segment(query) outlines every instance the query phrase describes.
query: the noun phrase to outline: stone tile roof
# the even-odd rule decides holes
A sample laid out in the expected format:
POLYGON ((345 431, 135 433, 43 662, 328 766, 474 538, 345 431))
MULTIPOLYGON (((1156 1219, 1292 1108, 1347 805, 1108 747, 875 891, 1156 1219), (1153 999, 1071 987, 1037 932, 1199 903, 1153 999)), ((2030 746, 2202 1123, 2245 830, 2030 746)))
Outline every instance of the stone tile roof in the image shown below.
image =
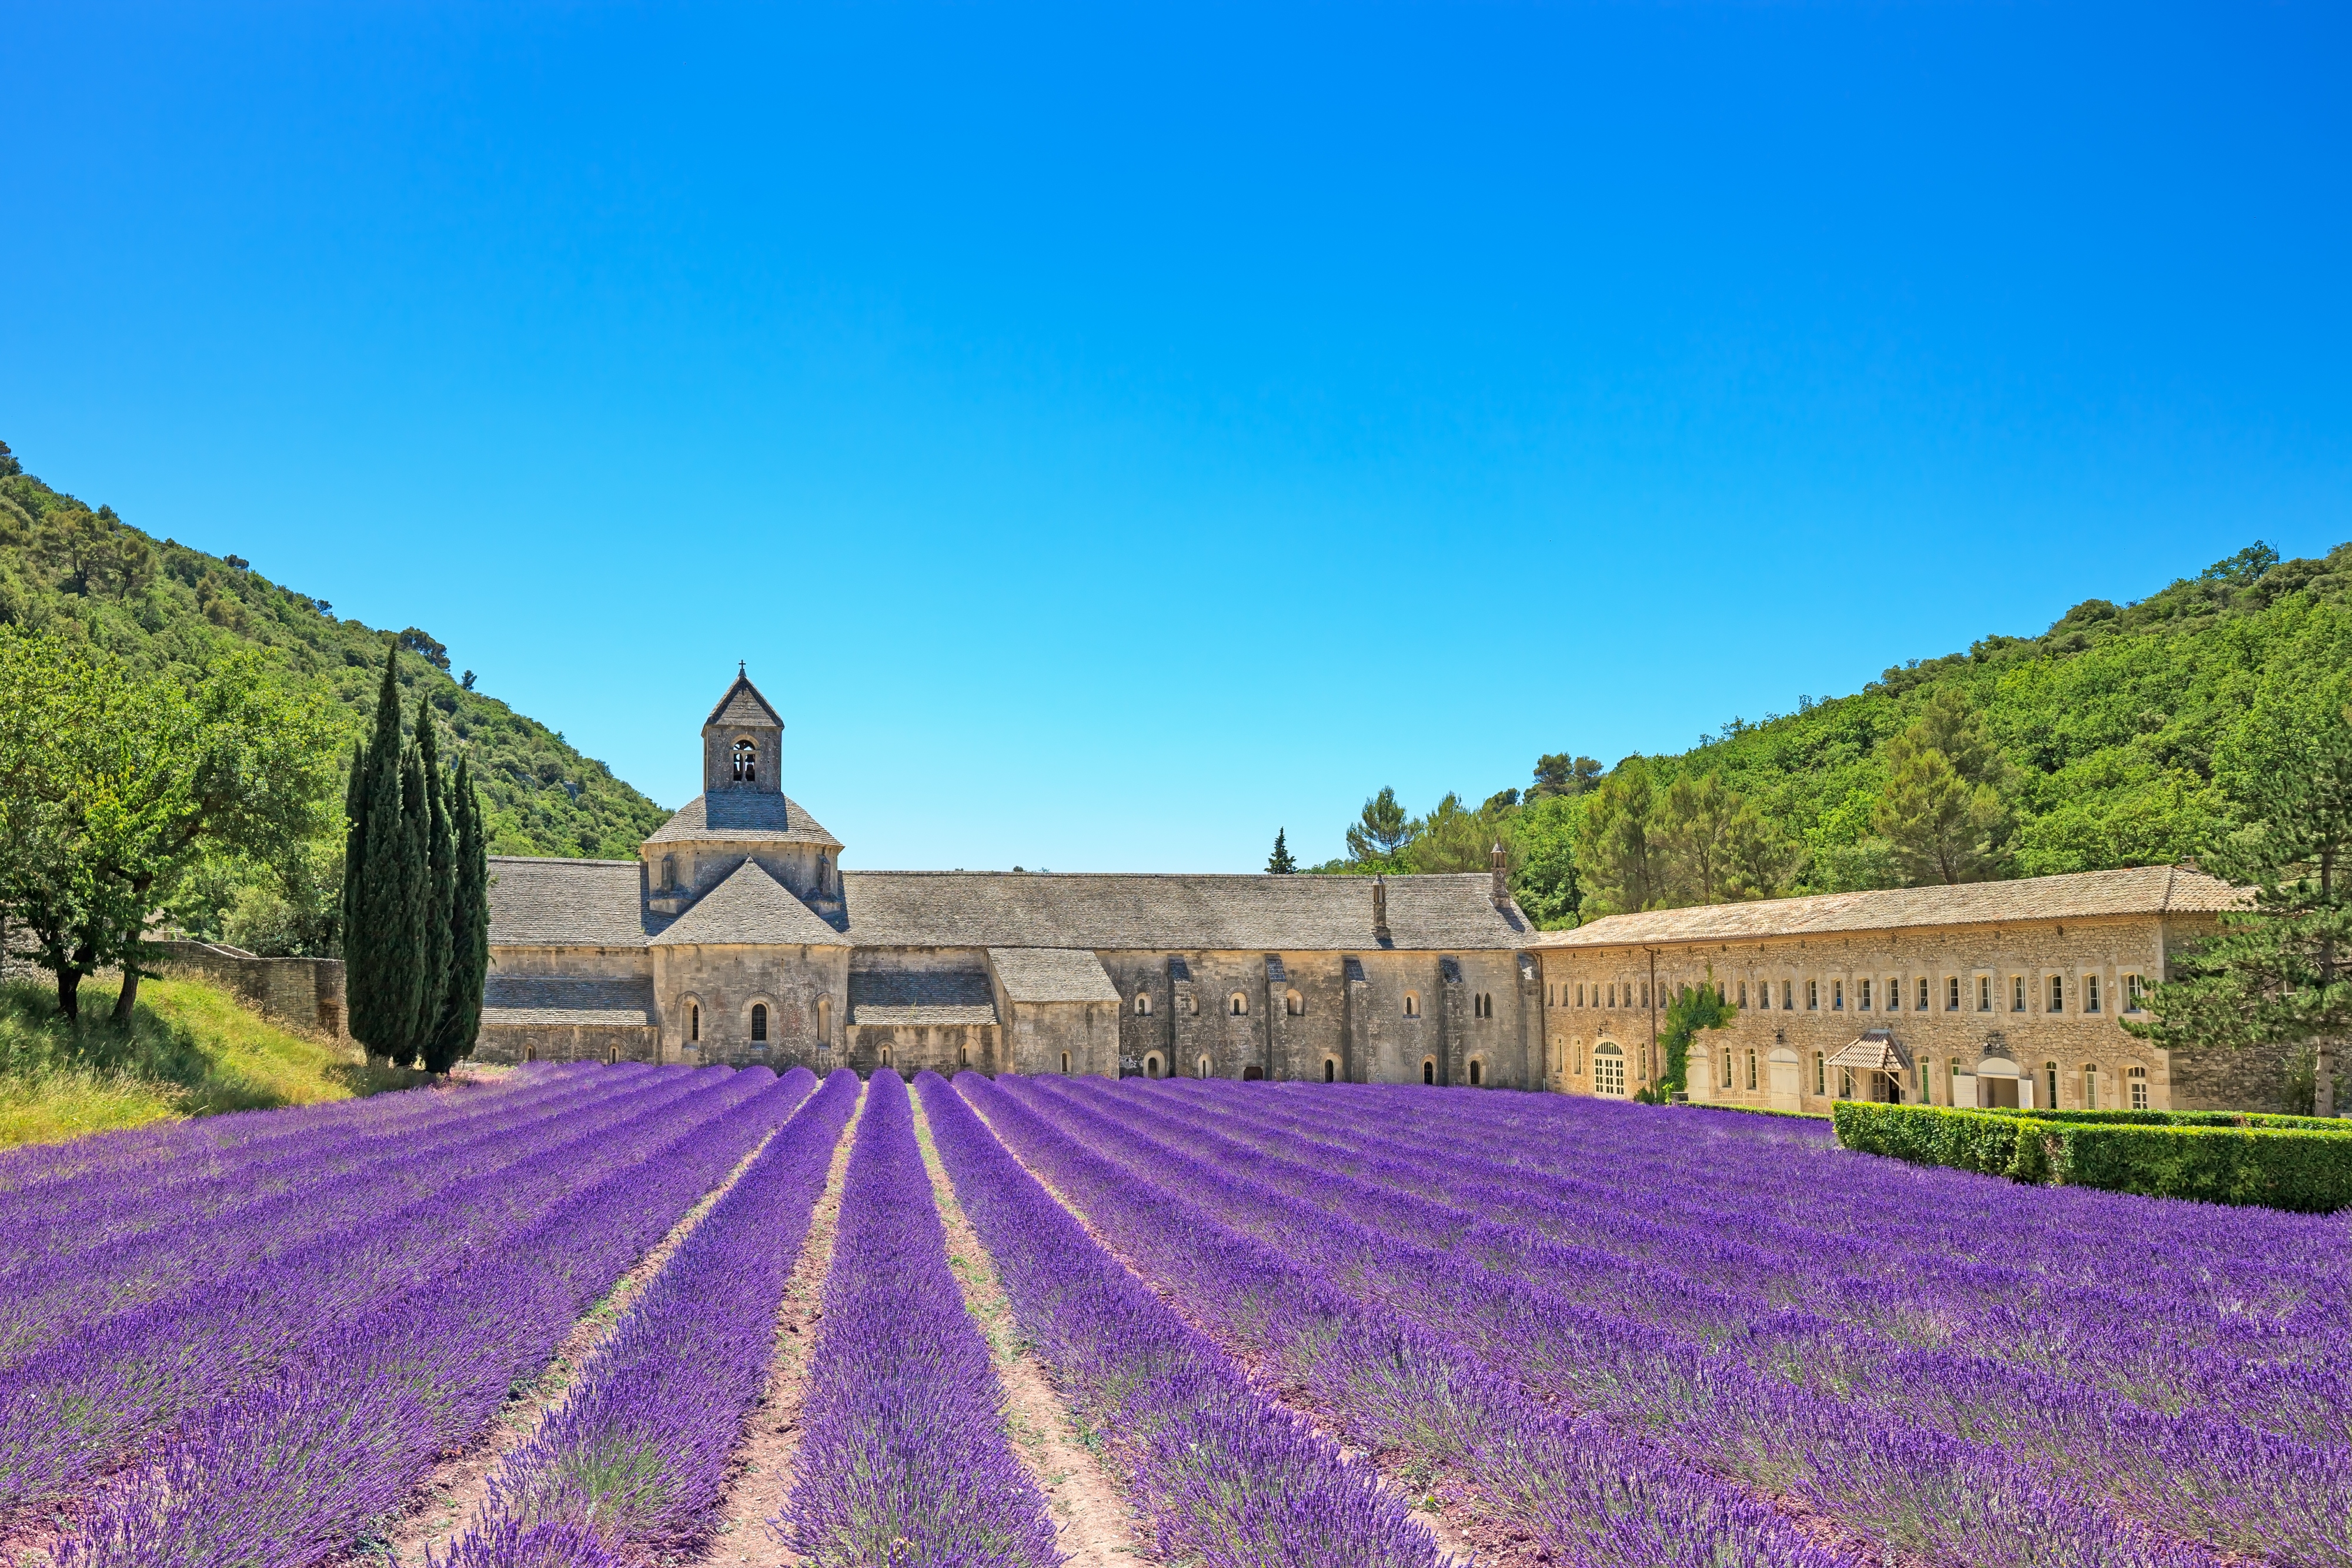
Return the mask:
POLYGON ((848 979, 850 1025, 930 1025, 992 1024, 999 1021, 989 976, 977 971, 892 970, 874 972, 852 971, 848 979))
POLYGON ((1116 1006, 1123 999, 1094 952, 1084 949, 1028 948, 990 948, 989 964, 1010 1001, 1022 1003, 1107 1002, 1116 1006))
POLYGON ((641 900, 641 862, 495 856, 488 858, 490 941, 497 946, 536 946, 644 947, 656 925, 648 924, 641 900))
POLYGON ((650 1025, 654 1022, 654 992, 650 978, 613 978, 493 974, 486 977, 482 1020, 485 1025, 547 1024, 650 1025))
POLYGON ((1850 1067, 1892 1073, 1909 1072, 1912 1063, 1907 1049, 1899 1042, 1890 1030, 1877 1029, 1865 1031, 1828 1059, 1827 1065, 1832 1067, 1850 1067))
POLYGON ((695 798, 646 840, 649 842, 802 842, 838 850, 841 844, 797 803, 778 793, 743 789, 724 790, 695 798))
POLYGON ((1547 949, 1719 941, 1967 925, 2216 912, 2235 907, 2244 895, 2231 884, 2186 867, 2155 866, 1955 885, 1882 890, 1684 908, 1605 917, 1571 930, 1544 933, 1534 944, 1547 949))
POLYGON ((782 719, 745 674, 740 674, 706 721, 706 727, 783 727, 782 719))
POLYGON ((753 861, 749 858, 649 942, 651 946, 785 945, 845 947, 849 943, 753 861))
POLYGON ((1050 947, 1103 950, 1272 951, 1509 949, 1528 943, 1535 933, 1516 909, 1496 910, 1489 901, 1490 878, 1485 873, 1391 877, 1387 882, 1389 943, 1373 936, 1372 878, 1328 875, 844 872, 847 932, 857 946, 1050 947))

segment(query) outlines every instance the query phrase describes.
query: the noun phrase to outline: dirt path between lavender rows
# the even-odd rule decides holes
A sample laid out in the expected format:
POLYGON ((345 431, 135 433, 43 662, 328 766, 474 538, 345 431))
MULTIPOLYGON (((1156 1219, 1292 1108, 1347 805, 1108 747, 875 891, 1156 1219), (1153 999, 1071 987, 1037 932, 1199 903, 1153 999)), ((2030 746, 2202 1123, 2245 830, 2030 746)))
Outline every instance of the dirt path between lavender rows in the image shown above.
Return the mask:
POLYGON ((868 1090, 861 1084, 858 1104, 840 1134, 821 1197, 779 1309, 774 1348, 763 1394, 748 1416, 745 1431, 733 1457, 726 1508, 698 1561, 709 1564, 772 1564, 798 1560, 780 1545, 772 1525, 786 1506, 801 1434, 799 1420, 807 1391, 809 1364, 822 1312, 822 1291, 832 1263, 846 1166, 868 1090))
POLYGON ((914 1100, 918 1139, 947 1237, 950 1260, 963 1291, 966 1307, 988 1343, 1007 1398, 1007 1423, 1015 1451, 1047 1498, 1055 1527, 1057 1546, 1072 1568, 1125 1568, 1160 1561, 1143 1542, 1131 1506, 1087 1443, 1036 1355, 1023 1340, 992 1260, 963 1212, 938 1155, 919 1096, 914 1100))
MULTIPOLYGON (((1346 1458, 1371 1469, 1382 1488, 1405 1507, 1412 1519, 1431 1531, 1440 1551, 1454 1568, 1510 1567, 1531 1558, 1509 1544, 1473 1540, 1482 1521, 1470 1515, 1472 1511, 1458 1505, 1449 1508, 1424 1489, 1409 1488, 1381 1468, 1360 1449, 1341 1440, 1318 1411, 1286 1396, 1280 1389, 1264 1378, 1255 1359, 1240 1346, 1194 1317, 1181 1301, 1129 1258, 1097 1228, 1085 1210, 1026 1162, 1010 1142, 998 1135, 998 1143, 1081 1227, 1092 1239, 1156 1296, 1186 1324, 1234 1357, 1249 1375, 1257 1392, 1272 1403, 1304 1420, 1339 1448, 1346 1458)), ((993 1125, 977 1104, 965 1101, 993 1134, 993 1125)))

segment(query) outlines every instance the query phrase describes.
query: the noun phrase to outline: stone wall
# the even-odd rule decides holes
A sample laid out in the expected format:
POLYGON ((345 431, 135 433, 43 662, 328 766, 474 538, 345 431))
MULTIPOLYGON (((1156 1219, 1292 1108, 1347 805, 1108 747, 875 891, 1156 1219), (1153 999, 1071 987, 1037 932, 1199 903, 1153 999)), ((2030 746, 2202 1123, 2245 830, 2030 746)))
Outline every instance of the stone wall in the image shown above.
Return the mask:
POLYGON ((190 976, 234 994, 271 1020, 305 1033, 341 1038, 344 1019, 344 966, 340 959, 308 957, 263 957, 224 945, 176 940, 148 943, 152 967, 163 974, 190 976))
POLYGON ((1102 952, 1099 956, 1123 998, 1118 1021, 1119 1070, 1127 1074, 1198 1076, 1205 1060, 1210 1076, 1321 1082, 1469 1083, 1474 1064, 1479 1086, 1538 1088, 1537 1061, 1541 1046, 1540 971, 1531 958, 1507 951, 1452 954, 1373 950, 1362 954, 1102 952), (1137 997, 1147 997, 1149 1011, 1138 1011, 1137 997))
POLYGON ((630 1061, 653 1063, 660 1060, 659 1030, 652 1026, 602 1024, 527 1024, 496 1025, 485 1023, 479 1031, 471 1061, 490 1064, 514 1064, 528 1061, 630 1061))

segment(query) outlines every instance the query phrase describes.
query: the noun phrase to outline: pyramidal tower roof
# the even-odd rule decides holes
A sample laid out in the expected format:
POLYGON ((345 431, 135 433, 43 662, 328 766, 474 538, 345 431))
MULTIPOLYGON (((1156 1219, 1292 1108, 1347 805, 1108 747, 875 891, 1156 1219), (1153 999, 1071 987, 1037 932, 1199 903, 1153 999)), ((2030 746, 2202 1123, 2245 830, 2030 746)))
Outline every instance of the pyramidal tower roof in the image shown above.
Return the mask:
POLYGON ((756 727, 783 728, 783 721, 739 666, 739 675, 706 720, 706 727, 756 727))

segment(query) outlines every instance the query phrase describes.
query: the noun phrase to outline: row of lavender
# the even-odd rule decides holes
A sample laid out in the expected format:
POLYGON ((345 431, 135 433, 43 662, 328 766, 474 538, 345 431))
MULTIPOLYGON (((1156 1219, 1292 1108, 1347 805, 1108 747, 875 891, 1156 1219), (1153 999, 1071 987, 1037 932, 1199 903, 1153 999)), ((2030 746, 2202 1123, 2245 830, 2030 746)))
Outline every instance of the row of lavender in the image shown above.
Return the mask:
MULTIPOLYGON (((995 1134, 1084 1213, 1097 1232, 1190 1311, 1197 1326, 1309 1407, 1322 1422, 1414 1486, 1464 1493, 1473 1511, 1553 1562, 1592 1568, 1705 1563, 1723 1568, 1823 1568, 1864 1560, 1813 1540, 1761 1503, 1681 1460, 1664 1442, 1591 1418, 1558 1415, 1452 1334, 1360 1289, 1364 1281, 1317 1266, 1326 1250, 1310 1235, 1265 1239, 1227 1221, 1235 1198, 1218 1169, 1163 1149, 1157 1162, 1134 1158, 1133 1140, 1102 1116, 1031 1082, 959 1077, 955 1086, 989 1121, 995 1134)), ((1306 1232, 1332 1223, 1287 1204, 1306 1232)))
POLYGON ((519 1077, 505 1086, 468 1085, 382 1095, 352 1103, 364 1109, 332 1117, 305 1115, 307 1109, 255 1113, 271 1125, 227 1147, 209 1147, 179 1159, 92 1158, 13 1193, 0 1193, 0 1277, 58 1262, 163 1229, 209 1222, 340 1179, 399 1174, 399 1154, 413 1143, 519 1113, 523 1106, 554 1098, 611 1092, 614 1081, 599 1081, 591 1070, 571 1067, 519 1077))
MULTIPOLYGON (((157 1462, 126 1473, 81 1527, 52 1549, 60 1568, 233 1563, 282 1568, 318 1563, 348 1547, 368 1522, 392 1513, 439 1455, 468 1445, 512 1387, 534 1375, 583 1311, 809 1094, 814 1080, 803 1070, 780 1080, 759 1070, 721 1077, 697 1094, 698 1105, 635 1135, 608 1128, 599 1145, 596 1180, 578 1184, 552 1207, 487 1205, 471 1210, 461 1245, 364 1310, 341 1319, 315 1317, 299 1357, 284 1359, 265 1380, 189 1412, 172 1433, 157 1462)), ((412 1235, 399 1250, 414 1256, 424 1238, 412 1235)))
MULTIPOLYGON (((2308 1409, 2352 1406, 2352 1381, 2295 1390, 2275 1385, 2268 1369, 2352 1364, 2352 1281, 2345 1268, 2342 1220, 2139 1201, 2072 1188, 2023 1203, 2013 1188, 1935 1173, 1873 1169, 1870 1180, 1826 1182, 1815 1154, 1836 1159, 1823 1134, 1781 1123, 1768 1139, 1716 1113, 1678 1113, 1669 1138, 1619 1106, 1514 1097, 1517 1103, 1453 1107, 1407 1132, 1432 1152, 1464 1153, 1508 1184, 1538 1172, 1553 1197, 1580 1203, 1642 1194, 1640 1204, 1609 1203, 1584 1221, 1583 1231, 1612 1250, 1671 1262, 1696 1281, 1756 1290, 1888 1327, 1908 1343, 1953 1344, 2101 1384, 2158 1406, 2224 1400, 2259 1424, 2299 1433, 2299 1416, 2279 1423, 2262 1399, 2308 1409), (1690 1234, 1717 1228, 1729 1205, 1740 1214, 1740 1233, 1694 1257, 1690 1234)), ((1382 1131, 1377 1091, 1348 1087, 1313 1110, 1353 1104, 1359 1134, 1382 1131)), ((1294 1124, 1307 1112, 1297 1093, 1279 1093, 1260 1103, 1289 1107, 1294 1124)), ((1492 1186, 1461 1193, 1472 1207, 1492 1202, 1492 1186)))
POLYGON ((772 1354, 776 1313, 826 1182, 836 1145, 859 1100, 856 1074, 837 1069, 693 1229, 580 1373, 561 1406, 532 1439, 508 1456, 493 1478, 484 1518, 438 1560, 443 1568, 515 1568, 519 1565, 639 1563, 690 1555, 707 1540, 723 1501, 728 1466, 772 1354))
POLYGON ((948 1260, 942 1227, 915 1133, 912 1104, 903 1079, 885 1071, 873 1077, 851 1152, 802 1424, 796 1479, 779 1531, 793 1552, 825 1565, 951 1565, 955 1568, 1052 1568, 1061 1561, 1045 1500, 1007 1444, 1002 1386, 948 1260))
POLYGON ((945 1081, 925 1072, 917 1084, 937 1151, 962 1208, 992 1258, 1022 1332, 1151 1527, 1164 1558, 1223 1568, 1436 1568, 1435 1542, 1365 1466, 1346 1462, 1334 1444, 1254 1388, 1232 1359, 1190 1326, 1109 1254, 1017 1163, 945 1081))
POLYGON ((385 1215, 433 1200, 451 1185, 480 1174, 500 1157, 520 1157, 532 1136, 570 1135, 567 1118, 583 1105, 621 1106, 626 1094, 680 1093, 681 1084, 640 1071, 610 1082, 573 1077, 481 1099, 460 1113, 381 1129, 344 1124, 313 1136, 274 1141, 269 1179, 249 1197, 222 1200, 213 1188, 242 1178, 235 1172, 205 1182, 126 1180, 119 1196, 96 1182, 79 1203, 61 1195, 17 1200, 5 1210, 5 1227, 34 1254, 0 1274, 0 1368, 19 1361, 68 1332, 83 1332, 96 1317, 116 1315, 257 1261, 352 1233, 385 1215), (77 1232, 87 1208, 102 1205, 110 1220, 77 1232))
MULTIPOLYGON (((1557 1107, 1484 1106, 1442 1096, 1403 1123, 1375 1096, 1208 1096, 1189 1087, 1167 1098, 1196 1101, 1251 1149, 1212 1148, 1276 1185, 1405 1231, 1457 1233, 1452 1245, 1496 1270, 1545 1282, 1594 1314, 1650 1322, 1688 1342, 1741 1355, 1749 1372, 1798 1381, 1893 1427, 1918 1427, 1990 1445, 2179 1534, 2299 1563, 2345 1561, 2352 1488, 2342 1351, 2300 1361, 2343 1329, 2311 1322, 2300 1293, 2265 1313, 2236 1291, 2210 1301, 2209 1239, 2198 1233, 2174 1250, 2162 1239, 2196 1207, 2104 1195, 2068 1208, 2089 1230, 2141 1232, 2126 1280, 2069 1259, 2057 1265, 2025 1245, 1997 1264, 1958 1264, 1926 1254, 1888 1265, 1843 1212, 1860 1182, 1838 1182, 1815 1150, 1723 1161, 1769 1194, 1793 1166, 1822 1191, 1815 1224, 1777 1258, 1752 1235, 1723 1239, 1718 1207, 1705 1225, 1626 1224, 1623 1205, 1498 1162, 1497 1155, 1526 1147, 1549 1162, 1571 1150, 1611 1168, 1610 1180, 1654 1158, 1659 1126, 1601 1106, 1580 1117, 1557 1107), (1534 1114, 1542 1134, 1496 1134, 1534 1114), (1928 1325, 1942 1331, 1939 1343, 1916 1343, 1928 1325), (1348 1178, 1371 1183, 1369 1203, 1348 1178)), ((2298 1250, 2347 1247, 2340 1219, 2269 1215, 2287 1271, 2298 1250)), ((1994 1183, 1924 1171, 1930 1207, 1964 1208, 1994 1183)), ((1588 1396, 1629 1404, 1636 1391, 1612 1385, 1588 1396)), ((2080 1254, 2071 1233, 2050 1250, 2080 1254)))
MULTIPOLYGON (((1892 1287, 1849 1285, 1832 1315, 1727 1286, 1726 1256, 1755 1248, 1724 1238, 1720 1221, 1675 1233, 1626 1225, 1627 1191, 1573 1190, 1508 1162, 1529 1147, 1537 1163, 1582 1160, 1614 1185, 1691 1126, 1641 1121, 1617 1107, 1498 1106, 1490 1096, 1383 1096, 1377 1092, 1240 1098, 1183 1085, 1140 1096, 1110 1091, 1047 1092, 1138 1170, 1215 1170, 1219 1216, 1265 1239, 1307 1248, 1324 1267, 1452 1335, 1535 1394, 1598 1413, 1620 1431, 1663 1430, 1684 1457, 1769 1495, 1798 1495, 1873 1545, 1957 1561, 2194 1559, 2199 1541, 2288 1562, 2345 1562, 2349 1471, 2337 1452, 2204 1412, 2165 1413, 1960 1349, 1908 1349, 1853 1309, 1892 1287), (1507 1124, 1532 1115, 1545 1134, 1522 1145, 1507 1124), (1641 1248, 1620 1253, 1594 1241, 1640 1233, 1641 1248), (1301 1226, 1300 1208, 1332 1210, 1301 1226)), ((1820 1187, 1834 1188, 1818 1151, 1770 1135, 1749 1147, 1744 1166, 1769 1166, 1778 1148, 1820 1187)), ((1818 1280, 1823 1240, 1813 1235, 1808 1259, 1784 1263, 1779 1277, 1818 1280)), ((2096 1292, 2102 1282, 2076 1278, 2071 1290, 2096 1292)))
POLYGON ((584 1296, 599 1291, 806 1093, 811 1081, 715 1072, 615 1074, 583 1099, 577 1076, 530 1083, 505 1104, 520 1130, 495 1119, 441 1156, 448 1174, 425 1208, 399 1208, 283 1249, 254 1229, 251 1258, 116 1313, 0 1371, 0 1484, 18 1505, 72 1487, 83 1495, 82 1526, 55 1548, 60 1561, 302 1563, 342 1543, 411 1483, 423 1464, 501 1398, 520 1368, 553 1343, 584 1296))
POLYGON ((241 1225, 196 1225, 170 1233, 177 1254, 122 1280, 119 1296, 90 1304, 90 1281, 113 1282, 101 1260, 68 1270, 9 1304, 35 1348, 0 1369, 0 1506, 19 1506, 105 1473, 135 1456, 142 1443, 190 1411, 265 1378, 315 1334, 461 1262, 485 1226, 505 1233, 524 1228, 641 1150, 740 1100, 746 1090, 723 1075, 645 1074, 616 1081, 610 1095, 482 1127, 471 1143, 444 1153, 425 1202, 394 1191, 388 1208, 368 1186, 336 1193, 344 1224, 286 1245, 282 1216, 266 1212, 241 1225))

